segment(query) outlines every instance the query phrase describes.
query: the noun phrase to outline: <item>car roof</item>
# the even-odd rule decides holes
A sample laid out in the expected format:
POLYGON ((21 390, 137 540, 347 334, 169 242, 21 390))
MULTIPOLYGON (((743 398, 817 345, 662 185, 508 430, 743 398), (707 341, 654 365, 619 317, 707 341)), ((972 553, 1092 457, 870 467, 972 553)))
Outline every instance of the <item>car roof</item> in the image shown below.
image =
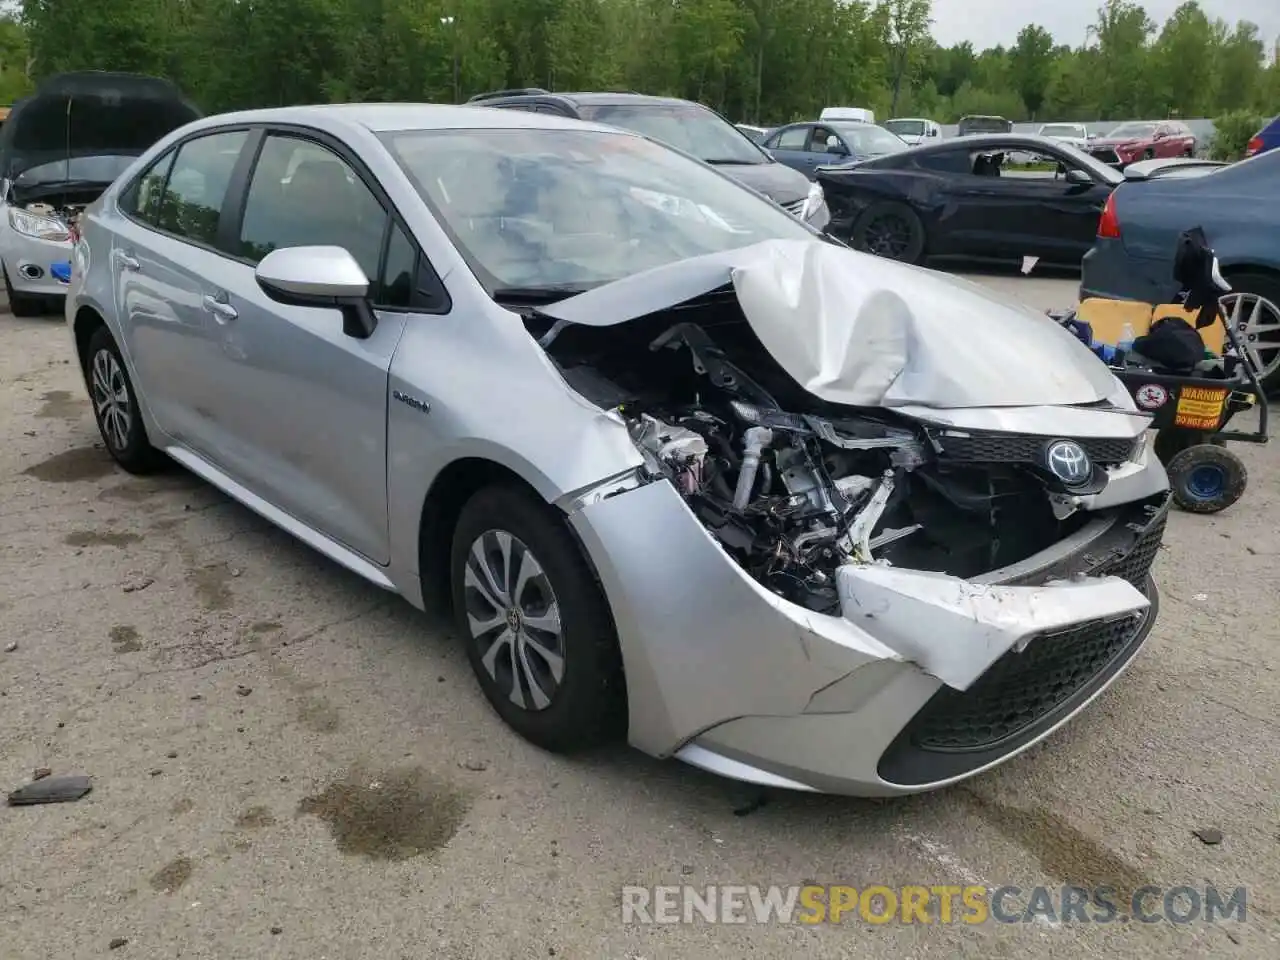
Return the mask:
POLYGON ((949 138, 937 143, 932 143, 912 148, 911 153, 915 155, 959 149, 975 149, 1023 147, 1041 147, 1054 151, 1062 149, 1062 144, 1055 139, 1034 134, 1008 133, 1010 134, 983 134, 949 138))
POLYGON ((464 106, 412 103, 374 103, 370 104, 337 104, 298 106, 258 109, 216 115, 197 122, 190 129, 248 123, 261 124, 269 123, 361 127, 377 133, 416 130, 540 128, 553 129, 590 129, 612 133, 626 132, 612 126, 545 114, 496 110, 481 106, 464 106))

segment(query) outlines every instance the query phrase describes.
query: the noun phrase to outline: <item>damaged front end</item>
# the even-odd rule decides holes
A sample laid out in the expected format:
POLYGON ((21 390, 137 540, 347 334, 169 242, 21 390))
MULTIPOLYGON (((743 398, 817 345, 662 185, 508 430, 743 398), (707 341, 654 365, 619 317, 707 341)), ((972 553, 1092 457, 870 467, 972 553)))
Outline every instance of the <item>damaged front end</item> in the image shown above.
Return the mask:
MULTIPOLYGON (((570 516, 600 567, 622 638, 632 702, 632 741, 646 750, 761 783, 868 794, 928 789, 976 772, 1029 746, 1079 709, 1121 671, 1152 627, 1155 593, 1149 575, 1168 512, 1165 473, 1145 448, 1144 420, 1117 392, 1087 396, 1106 380, 1090 379, 1081 404, 966 404, 987 386, 953 391, 966 405, 948 407, 903 380, 923 383, 917 326, 898 339, 874 329, 842 370, 820 369, 832 347, 813 352, 810 367, 769 342, 780 335, 752 288, 764 280, 801 302, 831 275, 809 250, 756 250, 718 286, 616 325, 581 325, 569 300, 530 324, 572 388, 621 419, 645 461, 637 476, 591 501, 570 516)), ((889 301, 870 305, 879 315, 902 307, 889 301)), ((856 315, 865 302, 849 296, 844 309, 856 315)), ((1059 393, 1081 386, 1058 376, 1059 393)), ((836 311, 828 288, 822 310, 836 311)), ((943 382, 964 382, 954 370, 943 382)))

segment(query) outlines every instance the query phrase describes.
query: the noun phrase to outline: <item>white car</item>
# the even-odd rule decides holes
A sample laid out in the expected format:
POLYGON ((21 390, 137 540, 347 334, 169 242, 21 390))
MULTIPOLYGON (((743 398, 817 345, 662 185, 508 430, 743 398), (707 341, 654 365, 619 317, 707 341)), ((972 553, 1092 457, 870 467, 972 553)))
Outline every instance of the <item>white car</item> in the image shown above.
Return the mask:
POLYGON ((885 122, 884 127, 913 147, 941 137, 941 126, 934 121, 923 118, 894 118, 885 122))
POLYGON ((80 212, 93 201, 143 152, 162 136, 201 115, 169 81, 136 75, 88 71, 57 75, 42 83, 33 95, 14 105, 0 134, 0 259, 10 310, 15 316, 32 316, 61 305, 69 278, 73 237, 80 212))
POLYGON ((1089 134, 1085 125, 1078 123, 1052 123, 1043 125, 1039 128, 1038 135, 1070 144, 1080 150, 1086 150, 1089 142, 1089 134))

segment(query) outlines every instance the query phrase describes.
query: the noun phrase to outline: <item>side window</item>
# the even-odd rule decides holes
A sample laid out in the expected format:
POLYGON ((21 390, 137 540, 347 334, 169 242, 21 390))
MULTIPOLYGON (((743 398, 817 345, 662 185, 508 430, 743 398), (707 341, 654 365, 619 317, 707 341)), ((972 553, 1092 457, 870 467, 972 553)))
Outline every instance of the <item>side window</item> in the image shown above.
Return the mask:
POLYGON ((221 210, 232 172, 248 134, 244 130, 209 135, 188 141, 179 147, 153 222, 159 228, 183 238, 211 246, 216 243, 221 210))
POLYGON ((392 307, 408 307, 413 299, 417 268, 418 254, 415 247, 398 224, 393 223, 380 282, 380 294, 376 300, 378 305, 392 307))
POLYGON ((781 131, 776 137, 773 145, 775 149, 804 151, 809 137, 809 129, 805 127, 795 127, 781 131))
POLYGON ((1011 176, 1039 182, 1065 180, 1068 167, 1063 159, 1053 154, 1026 150, 1017 150, 995 155, 998 171, 996 175, 1011 176))
POLYGON ((933 172, 947 174, 973 174, 973 167, 969 151, 959 150, 944 150, 925 154, 915 157, 915 163, 918 168, 933 172))
POLYGON ((571 115, 558 107, 547 104, 540 104, 535 107, 535 112, 543 114, 547 114, 560 117, 566 117, 571 115))
POLYGON ((329 245, 347 248, 373 284, 378 282, 383 238, 388 216, 378 200, 350 166, 329 149, 298 137, 272 134, 264 140, 250 183, 239 237, 234 252, 255 264, 275 249, 300 246, 329 245))
POLYGON ((533 112, 534 108, 532 105, 524 103, 506 103, 504 104, 496 104, 495 106, 500 109, 513 110, 517 110, 527 112, 533 112))
POLYGON ((170 151, 158 160, 131 185, 121 198, 120 207, 126 213, 148 223, 154 223, 158 212, 161 196, 169 170, 173 163, 175 152, 170 151))

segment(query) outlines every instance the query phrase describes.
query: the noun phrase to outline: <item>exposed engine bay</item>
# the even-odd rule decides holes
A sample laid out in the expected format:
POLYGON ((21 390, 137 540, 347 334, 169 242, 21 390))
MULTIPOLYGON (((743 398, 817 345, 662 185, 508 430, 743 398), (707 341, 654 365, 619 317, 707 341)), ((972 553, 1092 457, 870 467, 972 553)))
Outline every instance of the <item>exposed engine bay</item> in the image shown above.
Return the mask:
POLYGON ((535 314, 526 321, 573 388, 594 403, 622 415, 652 477, 669 479, 720 545, 759 582, 793 602, 824 613, 839 610, 835 568, 850 562, 885 561, 893 565, 971 578, 1023 560, 1060 540, 1086 522, 1079 512, 1062 508, 1068 493, 1095 492, 1107 480, 1096 469, 1087 489, 1068 488, 1032 459, 968 458, 953 454, 936 429, 888 410, 847 407, 823 401, 804 390, 777 365, 755 336, 729 290, 623 324, 604 328, 549 323, 535 314))

